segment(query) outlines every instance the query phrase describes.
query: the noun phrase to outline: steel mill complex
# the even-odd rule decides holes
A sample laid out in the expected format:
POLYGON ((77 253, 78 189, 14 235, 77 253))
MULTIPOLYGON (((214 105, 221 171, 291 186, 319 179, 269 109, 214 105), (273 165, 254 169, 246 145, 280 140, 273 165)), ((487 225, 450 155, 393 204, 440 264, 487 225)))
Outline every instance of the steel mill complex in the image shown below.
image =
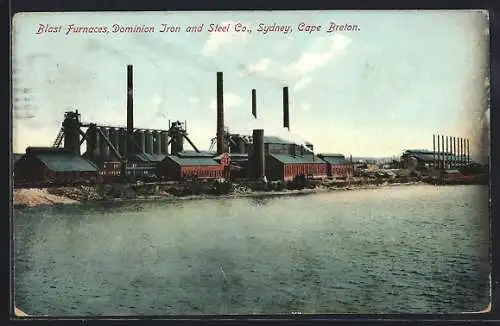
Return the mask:
MULTIPOLYGON (((342 154, 315 154, 313 143, 298 144, 272 135, 266 135, 262 129, 249 130, 247 135, 235 134, 224 128, 223 72, 216 72, 217 109, 217 127, 216 134, 208 151, 200 151, 188 136, 187 121, 170 121, 164 130, 137 127, 134 122, 133 66, 127 65, 127 119, 126 126, 112 126, 82 121, 79 110, 66 112, 59 132, 51 147, 28 147, 23 155, 16 154, 13 161, 15 186, 21 187, 98 183, 135 182, 139 180, 158 181, 179 181, 195 179, 205 180, 225 178, 230 180, 241 179, 260 181, 290 181, 297 177, 320 179, 345 179, 354 175, 354 164, 342 154), (186 143, 190 146, 190 150, 185 149, 186 143)), ((461 154, 450 154, 438 144, 438 151, 405 151, 403 158, 407 165, 414 169, 424 168, 429 162, 441 169, 455 169, 470 162, 468 141, 463 141, 461 154)), ((288 87, 283 87, 283 127, 290 130, 289 98, 288 87)), ((256 89, 251 90, 252 103, 251 110, 253 117, 257 118, 256 89)), ((446 145, 453 143, 447 139, 446 145)))

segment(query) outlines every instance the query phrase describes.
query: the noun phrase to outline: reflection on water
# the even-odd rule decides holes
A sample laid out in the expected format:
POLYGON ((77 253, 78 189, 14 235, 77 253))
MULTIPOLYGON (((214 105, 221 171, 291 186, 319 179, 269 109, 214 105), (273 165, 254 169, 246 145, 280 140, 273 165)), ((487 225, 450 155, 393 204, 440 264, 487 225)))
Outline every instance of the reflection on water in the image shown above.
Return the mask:
POLYGON ((295 311, 314 313, 454 312, 481 310, 488 304, 489 282, 487 188, 471 186, 451 187, 411 186, 288 197, 129 203, 20 209, 15 211, 15 303, 28 313, 52 315, 219 314, 288 313, 295 311))

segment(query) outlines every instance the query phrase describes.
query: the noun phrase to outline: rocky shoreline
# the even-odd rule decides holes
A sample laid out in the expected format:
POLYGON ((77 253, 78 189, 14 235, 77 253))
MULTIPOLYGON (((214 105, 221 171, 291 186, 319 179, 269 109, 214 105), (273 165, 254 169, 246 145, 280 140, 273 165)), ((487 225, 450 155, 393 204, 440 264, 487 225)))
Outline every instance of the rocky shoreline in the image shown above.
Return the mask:
POLYGON ((187 184, 132 184, 84 185, 69 187, 63 187, 20 189, 13 189, 13 208, 59 205, 78 204, 92 202, 98 202, 105 203, 127 201, 160 200, 166 201, 191 200, 226 198, 263 197, 301 195, 337 191, 346 191, 364 189, 374 189, 382 187, 390 187, 423 184, 423 182, 416 180, 392 182, 387 181, 379 182, 322 182, 310 183, 295 187, 288 187, 278 183, 261 184, 257 183, 211 183, 199 184, 195 183, 187 184))

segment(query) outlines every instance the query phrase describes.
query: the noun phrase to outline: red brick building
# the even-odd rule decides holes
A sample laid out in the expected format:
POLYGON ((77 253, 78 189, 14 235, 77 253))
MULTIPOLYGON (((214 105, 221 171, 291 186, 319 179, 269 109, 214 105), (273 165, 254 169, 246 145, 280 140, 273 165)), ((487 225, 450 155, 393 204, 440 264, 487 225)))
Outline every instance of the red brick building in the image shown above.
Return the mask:
POLYGON ((348 178, 353 177, 354 173, 354 165, 350 161, 346 160, 344 155, 340 154, 320 154, 317 156, 326 163, 327 174, 329 178, 344 179, 348 178))
POLYGON ((178 181, 185 179, 195 178, 200 179, 216 179, 224 177, 224 166, 216 161, 211 157, 207 156, 188 156, 168 155, 156 166, 156 174, 159 178, 164 179, 178 181))

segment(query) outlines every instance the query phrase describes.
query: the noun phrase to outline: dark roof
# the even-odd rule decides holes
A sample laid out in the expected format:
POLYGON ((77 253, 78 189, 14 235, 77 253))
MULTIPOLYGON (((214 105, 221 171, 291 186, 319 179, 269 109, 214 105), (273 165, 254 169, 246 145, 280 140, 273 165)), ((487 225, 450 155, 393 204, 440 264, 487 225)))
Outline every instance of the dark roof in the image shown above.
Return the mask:
POLYGON ((79 156, 72 153, 62 152, 45 152, 41 151, 43 152, 31 153, 28 155, 33 155, 45 165, 49 169, 55 172, 67 172, 71 171, 82 172, 92 172, 97 171, 97 167, 92 163, 79 156))
POLYGON ((219 166, 220 164, 210 157, 183 157, 170 155, 165 158, 165 159, 169 159, 180 165, 187 166, 219 166))
POLYGON ((47 153, 72 153, 70 152, 64 148, 54 147, 27 147, 26 150, 26 154, 30 154, 47 153))
POLYGON ((182 157, 212 157, 216 155, 216 153, 212 153, 207 151, 202 151, 198 152, 194 151, 184 151, 178 153, 177 156, 182 157))
MULTIPOLYGON (((228 153, 228 156, 232 159, 243 159, 248 158, 248 153, 228 153)), ((223 154, 219 155, 216 156, 212 158, 214 159, 217 160, 220 160, 223 154)))
POLYGON ((344 155, 340 154, 319 154, 318 157, 319 157, 326 162, 335 165, 344 164, 348 164, 351 163, 347 160, 346 160, 344 155))
MULTIPOLYGON (((408 157, 414 157, 419 160, 426 162, 432 162, 443 159, 443 154, 438 155, 438 152, 434 155, 432 151, 429 153, 422 152, 420 153, 416 152, 412 152, 410 153, 406 152, 402 155, 408 157)), ((463 161, 465 157, 461 157, 448 153, 444 153, 444 157, 446 161, 463 161)))
POLYGON ((289 154, 270 154, 270 156, 276 159, 280 162, 286 164, 308 164, 323 163, 324 165, 324 161, 322 160, 317 156, 313 155, 293 156, 289 154))

